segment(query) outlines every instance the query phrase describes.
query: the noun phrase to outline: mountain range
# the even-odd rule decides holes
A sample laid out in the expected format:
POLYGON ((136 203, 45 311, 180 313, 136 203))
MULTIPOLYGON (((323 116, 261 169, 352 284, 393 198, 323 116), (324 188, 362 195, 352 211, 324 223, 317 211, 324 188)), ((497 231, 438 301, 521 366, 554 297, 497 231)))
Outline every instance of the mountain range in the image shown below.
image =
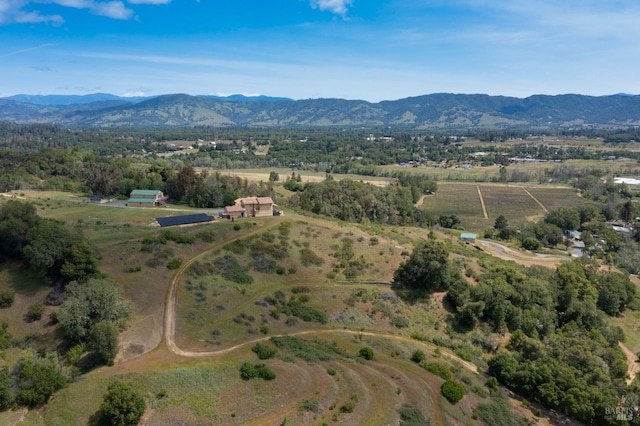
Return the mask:
POLYGON ((0 99, 0 120, 19 123, 51 123, 74 127, 118 128, 131 127, 190 127, 201 126, 224 127, 236 126, 249 127, 385 127, 426 129, 445 128, 570 127, 596 126, 623 127, 640 125, 640 96, 623 94, 596 97, 583 95, 536 95, 525 98, 476 94, 462 94, 440 93, 374 103, 360 100, 328 99, 293 100, 288 98, 234 95, 228 97, 175 94, 152 97, 122 97, 99 93, 80 96, 52 95, 17 95, 0 99))

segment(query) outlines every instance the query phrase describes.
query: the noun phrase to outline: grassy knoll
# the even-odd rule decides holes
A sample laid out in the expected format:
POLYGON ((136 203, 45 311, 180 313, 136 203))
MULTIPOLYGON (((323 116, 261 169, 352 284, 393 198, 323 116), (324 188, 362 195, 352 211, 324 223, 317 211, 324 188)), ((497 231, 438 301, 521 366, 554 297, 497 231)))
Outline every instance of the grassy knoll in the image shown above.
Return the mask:
POLYGON ((279 224, 265 231, 256 232, 249 237, 234 240, 203 258, 186 271, 177 294, 178 323, 176 340, 179 346, 198 350, 222 345, 226 346, 257 336, 288 332, 322 326, 373 326, 376 321, 365 312, 366 308, 355 309, 352 293, 362 286, 385 292, 391 291, 386 286, 359 284, 340 284, 347 281, 364 282, 390 282, 394 271, 402 259, 395 243, 383 237, 372 236, 356 229, 344 231, 327 223, 323 226, 289 216, 278 219, 279 224), (281 227, 289 227, 286 237, 281 234, 281 227), (244 273, 252 276, 252 282, 244 281, 244 273))
MULTIPOLYGON (((113 373, 103 370, 95 372, 61 391, 41 412, 42 424, 85 424, 98 409, 101 397, 112 375, 131 383, 144 394, 149 408, 145 417, 148 424, 163 425, 182 423, 209 425, 228 424, 279 424, 286 418, 294 424, 319 424, 323 422, 343 424, 397 424, 399 416, 396 410, 405 404, 419 408, 426 417, 438 422, 471 419, 461 416, 461 410, 469 414, 476 405, 490 402, 483 378, 466 370, 458 364, 434 353, 432 348, 415 342, 337 333, 319 337, 318 341, 338 349, 345 355, 317 362, 306 362, 284 348, 279 348, 276 357, 263 361, 277 373, 274 381, 241 380, 238 369, 243 362, 259 362, 248 345, 227 354, 208 360, 178 361, 151 357, 150 362, 138 365, 135 372, 125 373, 122 366, 116 366, 113 373), (439 363, 468 388, 465 398, 454 407, 440 396, 439 388, 444 380, 409 359, 415 350, 422 350, 426 355, 425 363, 439 363), (357 357, 359 349, 366 346, 374 349, 374 361, 365 361, 357 357)), ((304 337, 303 342, 314 343, 314 337, 304 337)), ((275 348, 270 341, 264 343, 275 348)))

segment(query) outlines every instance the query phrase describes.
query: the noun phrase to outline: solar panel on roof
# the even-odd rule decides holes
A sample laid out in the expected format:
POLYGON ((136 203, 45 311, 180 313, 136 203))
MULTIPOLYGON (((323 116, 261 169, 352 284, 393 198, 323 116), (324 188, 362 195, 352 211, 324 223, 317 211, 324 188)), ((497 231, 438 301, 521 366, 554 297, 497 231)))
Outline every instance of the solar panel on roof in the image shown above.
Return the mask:
POLYGON ((196 214, 155 218, 161 227, 200 223, 213 221, 215 219, 213 217, 203 213, 201 214, 196 214))

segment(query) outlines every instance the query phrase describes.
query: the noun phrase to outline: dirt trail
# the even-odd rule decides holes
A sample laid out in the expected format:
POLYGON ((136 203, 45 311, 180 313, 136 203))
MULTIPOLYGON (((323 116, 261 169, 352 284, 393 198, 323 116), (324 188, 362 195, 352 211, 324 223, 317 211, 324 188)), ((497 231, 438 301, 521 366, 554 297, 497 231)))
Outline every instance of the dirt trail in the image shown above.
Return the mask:
POLYGON ((545 213, 548 213, 548 211, 546 207, 534 196, 531 193, 527 188, 523 187, 521 188, 540 206, 545 213))
POLYGON ((640 364, 638 363, 638 359, 637 355, 633 353, 630 348, 628 348, 623 342, 618 342, 619 346, 625 354, 627 361, 628 373, 629 377, 626 381, 627 385, 631 385, 631 384, 640 370, 640 364))
POLYGON ((483 196, 479 185, 477 185, 477 190, 481 205, 483 212, 484 219, 488 219, 489 218, 483 196))

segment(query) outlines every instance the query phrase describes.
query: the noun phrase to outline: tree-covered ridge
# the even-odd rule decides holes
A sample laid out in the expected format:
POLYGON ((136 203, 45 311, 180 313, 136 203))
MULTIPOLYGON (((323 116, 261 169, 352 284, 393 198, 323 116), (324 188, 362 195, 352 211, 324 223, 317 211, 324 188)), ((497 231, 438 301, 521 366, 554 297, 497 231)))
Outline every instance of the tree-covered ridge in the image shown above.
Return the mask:
POLYGON ((478 285, 472 286, 459 279, 448 289, 447 298, 455 309, 455 325, 463 333, 480 327, 499 333, 510 333, 509 345, 489 360, 489 373, 520 394, 577 419, 592 424, 606 424, 605 409, 620 406, 632 395, 640 398, 639 390, 625 385, 626 369, 626 358, 617 343, 626 339, 622 330, 611 325, 606 315, 617 315, 626 308, 635 308, 636 289, 627 276, 613 272, 599 271, 594 263, 577 260, 560 264, 554 272, 538 267, 521 269, 509 266, 495 266, 478 277, 478 285))

